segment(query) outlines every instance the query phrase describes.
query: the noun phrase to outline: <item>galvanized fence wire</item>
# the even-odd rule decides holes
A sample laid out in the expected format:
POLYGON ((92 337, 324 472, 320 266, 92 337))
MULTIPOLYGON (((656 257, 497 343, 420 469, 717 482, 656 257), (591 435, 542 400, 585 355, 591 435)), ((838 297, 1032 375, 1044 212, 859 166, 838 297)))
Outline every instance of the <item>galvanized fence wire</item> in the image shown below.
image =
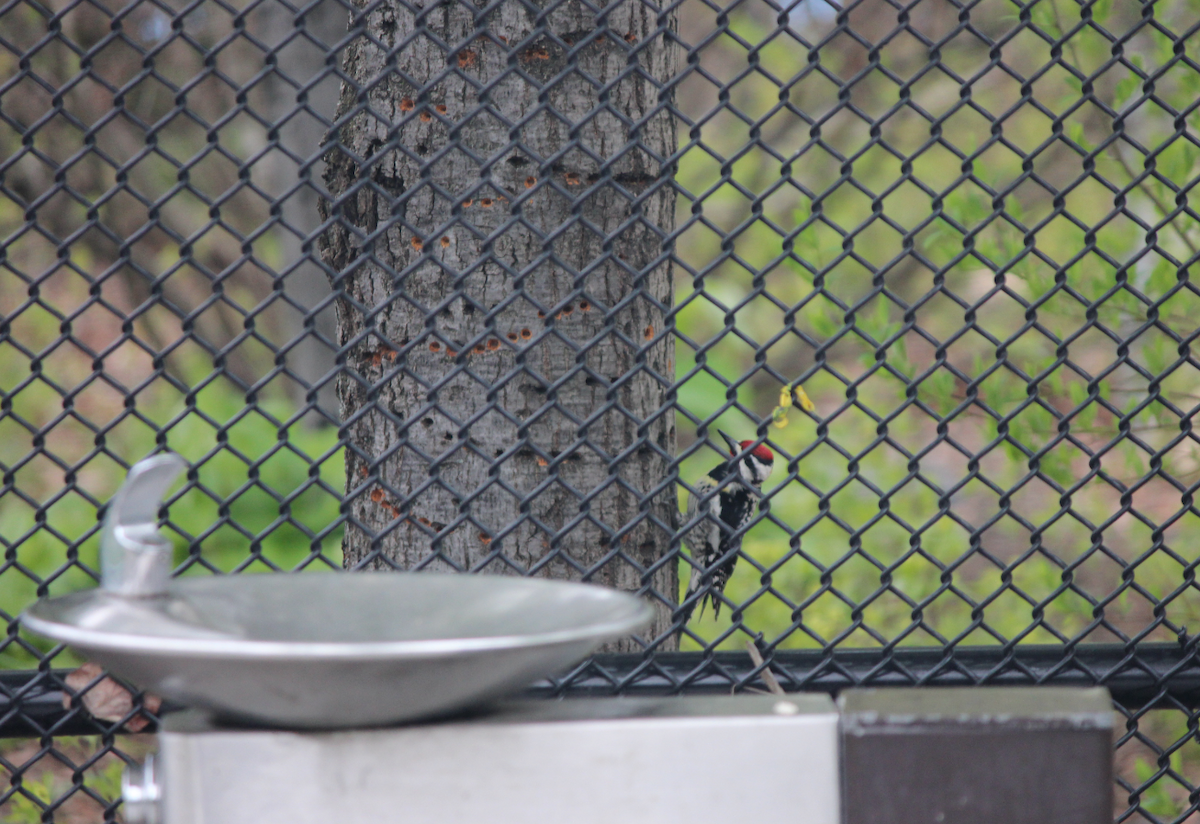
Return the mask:
POLYGON ((1116 820, 1184 821, 1200 808, 1195 672, 1197 489, 1200 459, 1190 421, 1200 398, 1200 364, 1192 356, 1200 296, 1189 275, 1200 245, 1200 217, 1190 205, 1199 146, 1198 3, 1095 0, 796 0, 393 2, 8 0, 0 5, 0 499, 3 730, 26 737, 0 747, 0 816, 13 821, 116 820, 116 770, 150 745, 130 732, 154 715, 138 701, 97 718, 80 703, 106 683, 98 676, 64 678, 78 659, 21 631, 17 614, 35 598, 93 584, 102 505, 133 461, 164 447, 183 453, 193 469, 164 507, 164 528, 181 543, 180 575, 331 568, 496 572, 592 580, 641 592, 659 608, 655 624, 635 641, 538 686, 544 694, 721 691, 760 687, 765 666, 789 689, 837 689, 851 684, 1107 683, 1118 696, 1116 820), (680 501, 726 453, 716 429, 774 450, 776 466, 716 609, 680 609, 694 561, 680 501), (758 667, 742 651, 749 641, 766 658, 758 667))

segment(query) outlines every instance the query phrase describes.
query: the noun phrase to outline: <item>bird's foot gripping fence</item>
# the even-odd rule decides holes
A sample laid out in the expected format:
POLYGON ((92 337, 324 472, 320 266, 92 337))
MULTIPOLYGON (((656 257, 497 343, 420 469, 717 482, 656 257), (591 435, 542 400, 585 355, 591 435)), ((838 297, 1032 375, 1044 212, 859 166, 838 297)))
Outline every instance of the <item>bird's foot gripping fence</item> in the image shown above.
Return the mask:
POLYGON ((1111 686, 1126 723, 1116 743, 1115 818, 1183 822, 1200 808, 1196 659, 1199 450, 1191 421, 1200 399, 1200 364, 1192 357, 1200 299, 1191 277, 1200 237, 1196 210, 1200 3, 1189 0, 732 0, 386 0, 2 0, 0 23, 0 610, 7 620, 0 727, 21 738, 0 745, 0 819, 17 822, 113 819, 115 766, 144 752, 137 706, 81 707, 79 692, 114 691, 99 675, 63 680, 79 659, 22 632, 16 617, 32 600, 94 583, 101 508, 131 463, 162 447, 187 457, 191 470, 163 511, 181 575, 345 568, 505 573, 588 580, 643 593, 657 608, 647 632, 538 690, 560 694, 755 689, 767 667, 785 689, 837 689, 850 684, 1102 683, 1111 686), (732 472, 755 455, 772 457, 766 480, 732 472), (749 492, 747 520, 723 511, 749 492))

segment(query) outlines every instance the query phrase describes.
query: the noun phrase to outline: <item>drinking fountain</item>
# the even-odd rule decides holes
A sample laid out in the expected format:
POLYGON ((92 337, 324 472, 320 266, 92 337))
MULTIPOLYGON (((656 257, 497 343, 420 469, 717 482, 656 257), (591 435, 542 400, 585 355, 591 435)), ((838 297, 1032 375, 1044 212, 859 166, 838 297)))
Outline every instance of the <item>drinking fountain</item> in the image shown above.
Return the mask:
POLYGON ((162 493, 187 466, 180 457, 166 452, 136 464, 108 508, 101 538, 101 587, 37 602, 22 617, 27 629, 66 644, 145 690, 223 719, 296 728, 344 728, 388 724, 444 714, 497 697, 579 661, 604 642, 626 635, 648 622, 652 608, 634 596, 594 585, 502 576, 319 573, 235 575, 171 579, 172 547, 156 526, 162 493))
POLYGON ((124 774, 122 813, 127 824, 352 824, 396 817, 430 824, 469 820, 606 822, 721 821, 735 815, 763 818, 782 805, 804 807, 809 824, 837 824, 837 713, 828 696, 535 700, 501 702, 511 692, 575 664, 604 643, 635 631, 652 617, 650 605, 629 594, 593 585, 493 575, 309 573, 172 578, 172 547, 156 528, 161 496, 187 464, 174 454, 159 454, 135 465, 107 510, 101 541, 101 587, 40 601, 23 613, 25 628, 70 646, 129 682, 189 709, 166 715, 158 733, 159 753, 124 774), (695 754, 706 752, 725 763, 720 783, 695 774, 695 754), (750 799, 725 792, 729 781, 760 786, 750 799))

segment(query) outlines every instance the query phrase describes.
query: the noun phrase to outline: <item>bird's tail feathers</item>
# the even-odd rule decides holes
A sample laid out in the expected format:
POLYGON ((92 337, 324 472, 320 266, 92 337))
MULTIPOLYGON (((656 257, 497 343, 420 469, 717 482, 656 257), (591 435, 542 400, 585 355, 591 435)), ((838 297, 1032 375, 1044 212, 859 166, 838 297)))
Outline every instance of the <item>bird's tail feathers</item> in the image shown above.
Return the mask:
POLYGON ((706 603, 711 605, 714 611, 714 618, 719 618, 722 601, 720 596, 725 578, 721 570, 715 570, 711 573, 708 584, 703 583, 706 570, 698 566, 693 566, 691 572, 684 602, 690 602, 683 615, 683 624, 687 623, 691 618, 696 606, 700 607, 699 617, 703 616, 706 603), (695 595, 707 586, 707 589, 698 600, 692 600, 695 595))
POLYGON ((701 605, 701 617, 703 614, 704 596, 698 602, 693 600, 694 595, 701 590, 703 572, 701 568, 693 565, 684 601, 687 603, 682 619, 682 625, 686 625, 690 620, 697 604, 701 605))

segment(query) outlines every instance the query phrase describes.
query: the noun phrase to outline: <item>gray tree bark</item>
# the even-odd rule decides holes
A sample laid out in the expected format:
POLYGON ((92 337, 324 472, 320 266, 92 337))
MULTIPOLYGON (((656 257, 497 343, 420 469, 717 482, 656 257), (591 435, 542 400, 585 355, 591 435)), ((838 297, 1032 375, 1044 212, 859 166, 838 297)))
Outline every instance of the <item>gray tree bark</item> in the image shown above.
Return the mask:
POLYGON ((673 228, 675 196, 664 163, 676 146, 674 121, 662 104, 659 86, 676 75, 676 48, 658 30, 657 12, 642 0, 629 0, 601 14, 574 0, 544 7, 506 0, 484 15, 463 2, 417 2, 418 15, 397 4, 383 5, 365 17, 365 32, 347 50, 338 141, 328 159, 326 216, 335 218, 321 252, 342 291, 337 328, 347 365, 338 388, 347 440, 347 568, 449 569, 520 573, 589 581, 650 594, 658 610, 647 638, 671 647, 670 616, 679 589, 670 540, 679 512, 669 466, 675 450, 674 416, 667 393, 674 374, 674 342, 663 326, 674 295, 666 237, 673 228))

